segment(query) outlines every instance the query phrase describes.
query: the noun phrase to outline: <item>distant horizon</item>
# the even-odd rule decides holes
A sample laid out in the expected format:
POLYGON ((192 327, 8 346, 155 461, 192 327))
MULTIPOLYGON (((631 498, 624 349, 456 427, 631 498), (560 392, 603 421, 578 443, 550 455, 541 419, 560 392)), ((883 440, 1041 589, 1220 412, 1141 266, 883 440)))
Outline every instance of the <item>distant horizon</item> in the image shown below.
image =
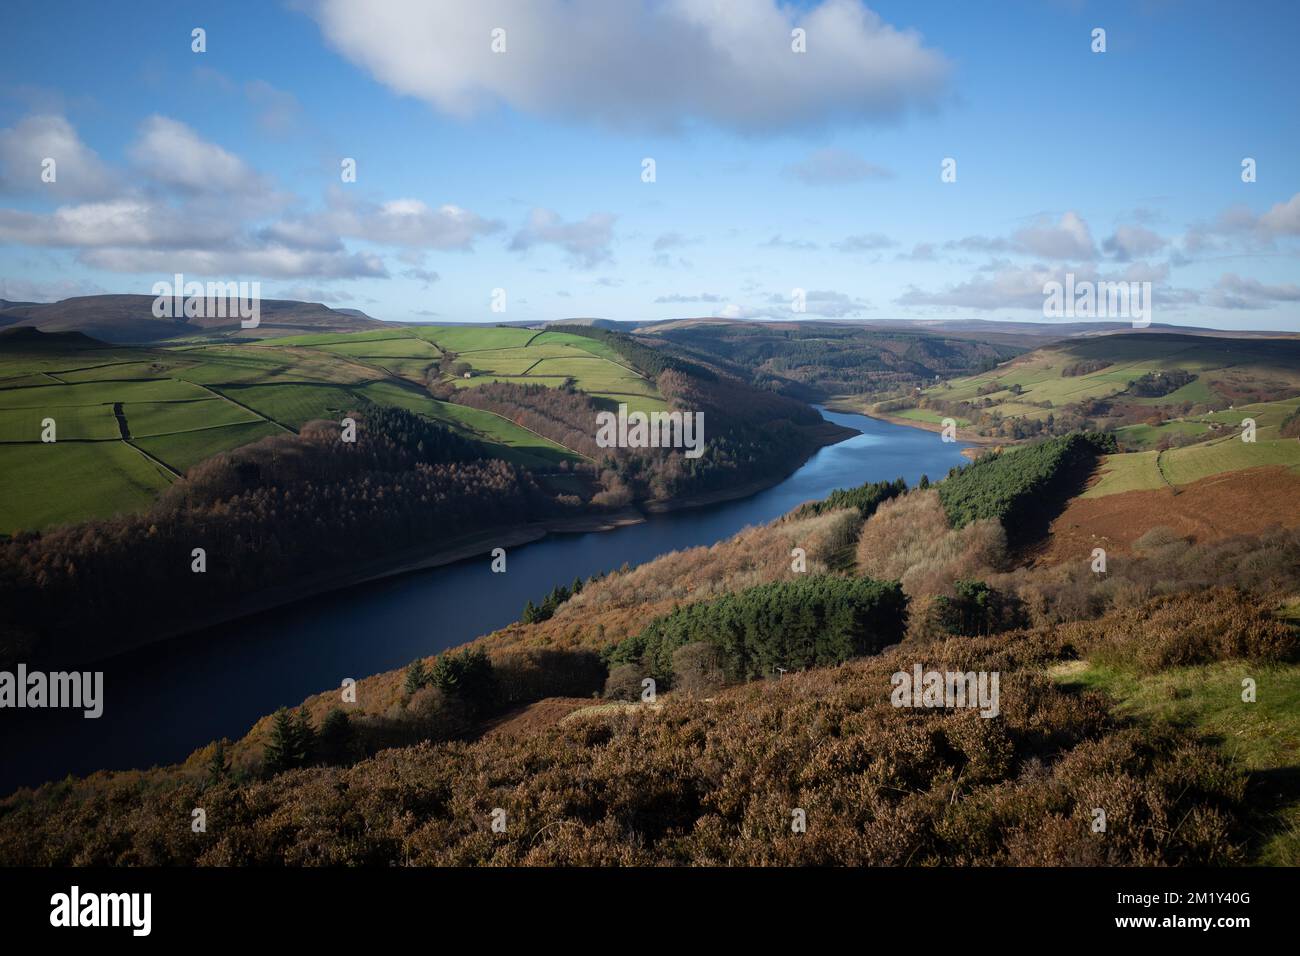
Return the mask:
MULTIPOLYGON (((607 315, 572 315, 549 319, 510 319, 506 318, 460 319, 443 318, 399 319, 386 318, 357 307, 334 305, 314 300, 268 297, 264 301, 293 302, 319 306, 343 313, 357 313, 375 321, 400 325, 482 325, 529 326, 543 324, 590 322, 610 322, 640 326, 682 322, 777 324, 822 324, 860 326, 895 324, 918 325, 926 324, 935 325, 977 323, 985 325, 1014 325, 1041 328, 1113 327, 1116 332, 1150 332, 1162 329, 1196 332, 1217 332, 1245 335, 1300 335, 1300 331, 1285 329, 1219 327, 1154 321, 1148 327, 1135 329, 1129 321, 1100 319, 1060 321, 1046 319, 980 316, 946 317, 909 317, 835 318, 818 316, 762 317, 741 318, 725 316, 691 315, 635 319, 617 318, 607 315)), ((114 296, 133 296, 152 298, 149 293, 118 292, 92 294, 40 302, 35 301, 19 302, 0 296, 0 300, 15 305, 47 306, 70 300, 114 296)), ((0 331, 21 326, 21 321, 0 326, 0 331)))
MULTIPOLYGON (((798 316, 782 317, 754 316, 747 319, 725 316, 690 315, 665 317, 661 319, 616 319, 610 316, 564 316, 557 319, 390 319, 351 306, 336 306, 307 299, 276 299, 265 302, 289 302, 323 307, 335 312, 355 313, 371 320, 394 325, 552 325, 568 323, 610 323, 639 326, 675 323, 728 323, 765 325, 792 324, 868 326, 873 325, 1020 325, 1040 329, 1080 329, 1113 330, 1118 333, 1152 333, 1167 329, 1182 333, 1220 333, 1238 336, 1286 337, 1300 334, 1287 329, 1240 329, 1206 325, 1187 325, 1155 322, 1140 329, 1120 320, 1111 321, 1098 319, 1061 321, 979 316, 928 319, 924 317, 873 317, 869 319, 831 319, 821 316, 802 317, 798 316)), ((49 302, 15 302, 11 299, 0 299, 15 306, 51 306, 74 299, 118 297, 153 298, 146 293, 103 293, 92 295, 78 295, 49 302)), ((0 335, 10 329, 31 328, 18 321, 0 325, 0 335)))

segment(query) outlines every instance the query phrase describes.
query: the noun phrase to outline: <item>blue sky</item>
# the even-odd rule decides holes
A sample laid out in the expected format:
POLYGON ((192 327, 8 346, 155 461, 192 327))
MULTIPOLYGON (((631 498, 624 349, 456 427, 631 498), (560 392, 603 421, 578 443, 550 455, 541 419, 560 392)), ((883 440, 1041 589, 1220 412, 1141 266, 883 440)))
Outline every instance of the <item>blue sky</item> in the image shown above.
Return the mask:
POLYGON ((142 292, 178 271, 193 279, 261 280, 264 296, 313 299, 399 321, 501 321, 593 316, 632 320, 714 315, 784 318, 985 318, 1042 320, 1042 284, 1065 276, 1153 282, 1156 322, 1300 331, 1300 140, 1295 103, 1300 6, 1293 3, 877 2, 502 0, 456 3, 307 0, 291 3, 57 3, 8 0, 0 66, 0 298, 45 300, 97 292, 142 292), (806 29, 806 54, 791 51, 790 29, 806 29), (357 182, 340 181, 342 158, 357 160, 357 182), (941 161, 957 160, 957 182, 940 182, 941 161), (791 314, 794 288, 807 291, 807 313, 791 314), (192 51, 192 28, 206 29, 207 52, 192 51), (493 27, 506 29, 504 54, 490 50, 493 27), (1093 28, 1106 29, 1106 52, 1091 52, 1093 28), (1242 182, 1242 158, 1256 160, 1257 181, 1242 182), (506 289, 506 313, 489 310, 496 288, 506 289), (41 181, 43 159, 56 159, 56 182, 41 181), (655 160, 655 182, 642 181, 644 158, 655 160))

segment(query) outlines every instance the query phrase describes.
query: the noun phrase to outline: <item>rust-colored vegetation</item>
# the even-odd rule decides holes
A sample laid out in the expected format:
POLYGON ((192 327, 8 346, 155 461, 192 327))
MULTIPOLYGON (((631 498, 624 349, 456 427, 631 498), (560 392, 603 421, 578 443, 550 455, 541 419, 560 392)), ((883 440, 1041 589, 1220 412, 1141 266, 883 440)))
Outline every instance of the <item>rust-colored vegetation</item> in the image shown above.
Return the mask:
POLYGON ((181 767, 94 776, 20 792, 0 803, 0 862, 38 864, 800 864, 1221 865, 1246 860, 1253 828, 1244 772, 1190 730, 1124 719, 1102 693, 1057 683, 1050 671, 1079 660, 1138 676, 1169 668, 1228 660, 1293 660, 1297 631, 1273 617, 1300 581, 1300 532, 1282 529, 1199 544, 1156 528, 1101 576, 1086 561, 1010 569, 1001 525, 984 520, 953 530, 934 491, 915 491, 886 502, 864 521, 855 509, 787 517, 706 548, 691 549, 591 581, 541 622, 514 624, 469 645, 488 656, 491 674, 470 697, 445 675, 480 658, 458 650, 361 681, 342 725, 336 689, 305 701, 306 722, 334 735, 307 767, 270 774, 265 751, 287 719, 266 717, 242 741, 200 749, 181 767), (673 690, 641 703, 641 660, 609 666, 609 649, 679 609, 765 585, 844 573, 900 582, 912 618, 904 641, 874 656, 738 685, 715 647, 694 637, 671 654, 673 690), (891 675, 918 664, 927 670, 991 671, 1000 674, 1000 715, 986 720, 973 710, 896 708, 890 703, 891 675), (999 614, 980 618, 976 638, 933 610, 996 597, 999 614), (194 806, 207 809, 208 833, 194 835, 187 824, 194 806), (835 559, 857 538, 857 566, 843 572, 835 559), (1106 809, 1106 834, 1092 832, 1095 807, 1106 809), (506 810, 506 833, 490 828, 493 809, 506 810), (795 809, 806 811, 807 833, 791 830, 795 809), (794 548, 807 551, 807 572, 795 571, 794 548))

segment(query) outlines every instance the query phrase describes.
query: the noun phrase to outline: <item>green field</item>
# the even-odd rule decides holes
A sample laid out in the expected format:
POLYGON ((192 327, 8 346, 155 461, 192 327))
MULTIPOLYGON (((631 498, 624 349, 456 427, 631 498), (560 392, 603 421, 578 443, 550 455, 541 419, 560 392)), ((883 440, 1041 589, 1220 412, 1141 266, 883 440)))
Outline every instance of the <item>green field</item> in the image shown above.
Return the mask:
POLYGON ((1146 451, 1104 456, 1099 463, 1100 479, 1080 497, 1093 498, 1130 491, 1147 490, 1156 490, 1166 486, 1157 469, 1157 451, 1146 451))
POLYGON ((133 443, 177 472, 183 473, 194 465, 220 452, 254 442, 264 437, 283 433, 282 428, 261 419, 249 422, 133 439, 133 443))
POLYGON ((1212 475, 1248 468, 1272 465, 1282 465, 1300 470, 1300 443, 1294 439, 1274 441, 1261 440, 1254 443, 1245 443, 1235 436, 1197 445, 1173 449, 1165 453, 1161 460, 1161 467, 1169 481, 1176 486, 1185 485, 1212 475))
POLYGON ((1172 420, 1157 426, 1145 424, 1121 427, 1115 431, 1116 436, 1123 444, 1125 448, 1132 450, 1145 450, 1155 447, 1162 437, 1173 435, 1188 435, 1196 437, 1208 434, 1211 428, 1202 421, 1172 420))
POLYGON ((189 341, 150 349, 110 347, 79 336, 13 341, 0 357, 0 534, 145 508, 172 479, 208 457, 286 430, 295 431, 313 419, 337 420, 372 403, 401 407, 438 421, 488 444, 504 459, 544 472, 581 456, 496 414, 434 399, 425 386, 448 350, 472 369, 470 378, 442 374, 444 381, 463 389, 498 380, 557 387, 569 379, 604 406, 622 402, 647 411, 667 408, 652 383, 630 369, 603 343, 573 334, 498 327, 396 325, 391 329, 212 344, 189 341), (57 442, 40 442, 43 419, 55 419, 57 442), (130 438, 123 439, 115 409, 120 409, 130 438))
MULTIPOLYGON (((207 429, 226 425, 262 421, 262 416, 214 396, 205 399, 175 402, 137 403, 124 403, 123 410, 132 439, 207 429)), ((114 437, 118 433, 115 424, 114 437)))
POLYGON ((1134 490, 1155 490, 1172 485, 1180 487, 1211 476, 1252 467, 1279 465, 1300 471, 1300 442, 1260 442, 1253 445, 1243 443, 1238 439, 1227 439, 1220 442, 1190 446, 1165 452, 1161 455, 1157 466, 1157 452, 1151 451, 1108 456, 1101 461, 1101 479, 1081 497, 1094 498, 1134 490))
MULTIPOLYGON (((927 409, 915 408, 893 413, 896 417, 938 425, 942 425, 943 421, 946 416, 939 412, 927 409)), ((962 418, 953 418, 958 427, 966 427, 971 423, 967 420, 962 418)))
POLYGON ((412 329, 413 333, 434 344, 441 350, 455 352, 457 361, 471 366, 471 378, 444 376, 456 388, 475 387, 498 381, 557 387, 571 377, 580 389, 608 404, 627 403, 632 410, 651 411, 668 409, 653 384, 624 364, 622 359, 606 344, 580 335, 550 331, 540 333, 512 328, 473 328, 442 326, 423 326, 412 329))
POLYGON ((32 408, 52 412, 62 407, 80 407, 118 402, 160 402, 210 397, 203 389, 188 382, 171 379, 145 380, 122 380, 103 379, 74 385, 54 385, 0 390, 0 408, 32 408))
POLYGON ((450 350, 460 354, 477 351, 524 347, 539 334, 533 330, 509 327, 466 326, 419 326, 411 328, 414 334, 436 345, 442 350, 450 350))
POLYGON ((115 440, 121 434, 111 405, 95 404, 96 405, 52 407, 47 409, 36 407, 18 407, 0 408, 0 442, 40 442, 43 420, 48 417, 55 421, 55 438, 62 440, 115 440))
POLYGON ((1187 401, 1197 404, 1211 404, 1222 399, 1209 386, 1205 378, 1199 377, 1194 381, 1177 389, 1164 397, 1138 397, 1130 399, 1134 404, 1143 405, 1158 405, 1177 404, 1187 401))
POLYGON ((213 386, 214 391, 235 403, 250 408, 261 417, 296 430, 310 420, 324 418, 338 420, 365 403, 353 386, 307 383, 256 385, 236 384, 213 386))
POLYGON ((0 445, 0 534, 144 509, 172 479, 138 451, 122 441, 70 442, 0 445))
POLYGON ((456 362, 470 366, 470 378, 443 371, 440 378, 457 388, 472 388, 496 381, 557 387, 571 377, 580 389, 608 403, 626 402, 633 410, 653 411, 667 409, 653 384, 633 370, 605 343, 570 333, 503 327, 429 325, 425 326, 395 326, 393 330, 285 337, 261 342, 258 348, 332 353, 423 386, 439 358, 454 352, 456 362))
POLYGON ((1214 436, 1195 444, 1173 448, 1160 455, 1158 471, 1155 451, 1110 456, 1102 463, 1103 478, 1084 495, 1097 497, 1129 490, 1150 490, 1170 484, 1180 486, 1214 475, 1252 467, 1280 465, 1300 470, 1300 440, 1280 437, 1279 427, 1283 420, 1300 406, 1300 397, 1277 402, 1249 404, 1225 411, 1208 413, 1195 419, 1170 421, 1160 426, 1135 426, 1118 430, 1117 435, 1129 447, 1152 443, 1160 435, 1176 431, 1188 434, 1214 436), (1241 437, 1241 425, 1248 417, 1256 422, 1256 442, 1244 442, 1241 437))

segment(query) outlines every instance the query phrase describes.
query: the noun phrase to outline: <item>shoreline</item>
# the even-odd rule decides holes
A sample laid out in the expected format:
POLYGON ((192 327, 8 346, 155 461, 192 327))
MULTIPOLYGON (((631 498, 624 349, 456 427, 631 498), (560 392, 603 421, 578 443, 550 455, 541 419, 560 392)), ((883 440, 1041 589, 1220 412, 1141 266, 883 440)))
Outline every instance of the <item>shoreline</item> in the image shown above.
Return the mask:
POLYGON ((599 532, 644 522, 645 517, 633 508, 629 507, 604 515, 582 515, 484 531, 462 536, 435 550, 420 546, 385 555, 336 572, 324 572, 307 579, 271 588, 218 612, 167 629, 156 638, 142 642, 129 650, 188 636, 230 622, 291 605, 303 600, 389 578, 431 569, 490 554, 497 547, 509 549, 542 540, 550 534, 599 532))
MULTIPOLYGON (((905 418, 887 413, 878 412, 865 408, 850 408, 841 404, 837 406, 828 402, 825 406, 828 410, 848 414, 855 414, 896 425, 915 428, 935 433, 942 433, 942 426, 934 423, 905 418)), ((961 455, 974 460, 988 447, 1015 445, 1020 443, 1013 439, 994 438, 983 436, 963 436, 960 426, 957 431, 957 440, 979 447, 963 449, 961 455)))
POLYGON ((783 482, 800 469, 820 449, 847 439, 857 432, 826 422, 809 453, 781 474, 727 488, 671 500, 647 501, 605 514, 584 514, 479 532, 461 537, 434 550, 421 546, 378 557, 340 571, 326 571, 306 579, 267 589, 214 611, 168 627, 149 639, 138 641, 80 661, 83 665, 109 660, 159 644, 184 639, 222 625, 282 608, 326 594, 488 555, 494 547, 513 548, 543 540, 550 535, 604 532, 645 522, 649 517, 745 498, 783 482))
POLYGON ((651 500, 641 504, 642 510, 651 515, 670 513, 744 498, 780 484, 800 469, 821 449, 845 441, 860 432, 827 421, 824 425, 819 427, 814 446, 808 454, 778 477, 758 479, 728 488, 667 500, 651 500))

